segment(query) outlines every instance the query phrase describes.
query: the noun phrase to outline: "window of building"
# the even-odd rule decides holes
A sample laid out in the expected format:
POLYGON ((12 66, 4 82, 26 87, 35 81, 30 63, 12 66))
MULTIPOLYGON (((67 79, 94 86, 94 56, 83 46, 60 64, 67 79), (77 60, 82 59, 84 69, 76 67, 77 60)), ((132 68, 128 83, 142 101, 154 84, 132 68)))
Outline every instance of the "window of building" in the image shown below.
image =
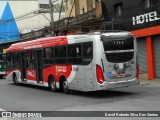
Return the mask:
POLYGON ((122 3, 121 3, 114 5, 114 16, 121 16, 122 14, 122 3))
POLYGON ((49 4, 39 4, 39 7, 44 9, 48 9, 49 8, 49 4))
POLYGON ((146 8, 154 7, 152 6, 155 4, 156 0, 143 0, 144 6, 146 8))

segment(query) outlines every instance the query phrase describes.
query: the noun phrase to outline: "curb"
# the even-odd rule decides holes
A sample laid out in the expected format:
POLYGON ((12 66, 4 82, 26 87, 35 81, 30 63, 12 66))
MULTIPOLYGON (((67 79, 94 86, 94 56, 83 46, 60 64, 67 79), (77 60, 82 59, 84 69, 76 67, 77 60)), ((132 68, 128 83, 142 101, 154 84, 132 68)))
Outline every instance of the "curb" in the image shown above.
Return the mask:
POLYGON ((144 85, 155 86, 156 87, 160 87, 160 79, 148 80, 143 80, 145 79, 142 80, 141 78, 140 82, 143 86, 144 83, 144 85))

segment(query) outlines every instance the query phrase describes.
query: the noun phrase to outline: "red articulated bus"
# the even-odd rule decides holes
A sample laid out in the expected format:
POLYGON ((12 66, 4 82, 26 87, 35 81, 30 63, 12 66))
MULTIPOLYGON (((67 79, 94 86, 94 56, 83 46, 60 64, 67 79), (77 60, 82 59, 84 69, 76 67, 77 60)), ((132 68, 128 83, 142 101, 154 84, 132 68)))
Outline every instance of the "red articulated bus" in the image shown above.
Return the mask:
POLYGON ((24 42, 12 44, 7 50, 6 55, 6 75, 8 80, 12 80, 16 84, 20 83, 37 85, 42 86, 49 87, 52 91, 56 91, 59 89, 63 90, 65 93, 69 93, 70 90, 85 91, 90 91, 105 90, 113 88, 122 87, 126 87, 140 84, 138 79, 139 75, 139 71, 137 57, 137 49, 136 40, 132 34, 128 32, 114 32, 112 33, 97 33, 82 35, 74 35, 45 38, 24 42))

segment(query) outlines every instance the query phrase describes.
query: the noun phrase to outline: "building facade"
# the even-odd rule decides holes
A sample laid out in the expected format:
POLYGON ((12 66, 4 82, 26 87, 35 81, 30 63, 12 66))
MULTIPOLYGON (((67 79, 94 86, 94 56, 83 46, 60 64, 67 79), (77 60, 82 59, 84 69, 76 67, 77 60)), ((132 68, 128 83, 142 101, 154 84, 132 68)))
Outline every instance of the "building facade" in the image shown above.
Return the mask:
POLYGON ((160 77, 160 6, 160 1, 158 0, 136 0, 129 2, 129 0, 102 0, 106 6, 107 10, 106 11, 107 15, 105 18, 105 29, 109 30, 112 29, 125 30, 130 31, 134 34, 135 34, 138 40, 138 49, 140 68, 141 74, 144 74, 147 79, 151 80, 157 77, 160 77))
POLYGON ((69 17, 74 18, 70 21, 74 23, 69 24, 71 25, 70 30, 72 30, 75 32, 73 33, 86 32, 93 31, 103 29, 103 25, 101 21, 102 17, 103 19, 102 6, 102 2, 99 0, 66 0, 65 5, 66 7, 65 11, 66 17, 69 17))
MULTIPOLYGON (((14 42, 18 42, 27 37, 26 33, 32 33, 40 29, 45 29, 45 26, 50 26, 51 20, 50 22, 50 18, 49 7, 48 2, 44 2, 41 0, 0 0, 0 52, 2 52, 14 42), (42 8, 43 9, 45 10, 43 12, 42 8), (48 8, 44 8, 45 6, 48 8), (24 34, 24 38, 23 36, 24 34)), ((60 20, 59 19, 59 11, 54 11, 53 15, 54 17, 54 21, 60 20)), ((65 17, 65 14, 63 10, 60 17, 60 19, 61 19, 65 17)), ((39 37, 44 36, 41 32, 37 35, 39 35, 39 37)), ((57 2, 59 3, 53 3, 56 7, 57 4, 60 4, 61 1, 57 2)), ((46 0, 48 1, 50 0, 46 0)))

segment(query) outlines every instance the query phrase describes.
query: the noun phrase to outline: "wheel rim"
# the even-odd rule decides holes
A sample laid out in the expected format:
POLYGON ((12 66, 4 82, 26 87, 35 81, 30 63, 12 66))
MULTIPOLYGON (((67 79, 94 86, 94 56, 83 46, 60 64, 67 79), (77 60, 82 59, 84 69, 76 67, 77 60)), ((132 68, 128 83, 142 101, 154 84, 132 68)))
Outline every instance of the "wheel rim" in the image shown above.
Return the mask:
POLYGON ((13 78, 14 83, 17 83, 18 79, 16 75, 14 75, 13 78))
POLYGON ((56 83, 52 78, 51 86, 54 90, 55 89, 55 85, 56 83))
POLYGON ((68 90, 68 82, 66 80, 63 82, 63 86, 64 90, 68 90))

